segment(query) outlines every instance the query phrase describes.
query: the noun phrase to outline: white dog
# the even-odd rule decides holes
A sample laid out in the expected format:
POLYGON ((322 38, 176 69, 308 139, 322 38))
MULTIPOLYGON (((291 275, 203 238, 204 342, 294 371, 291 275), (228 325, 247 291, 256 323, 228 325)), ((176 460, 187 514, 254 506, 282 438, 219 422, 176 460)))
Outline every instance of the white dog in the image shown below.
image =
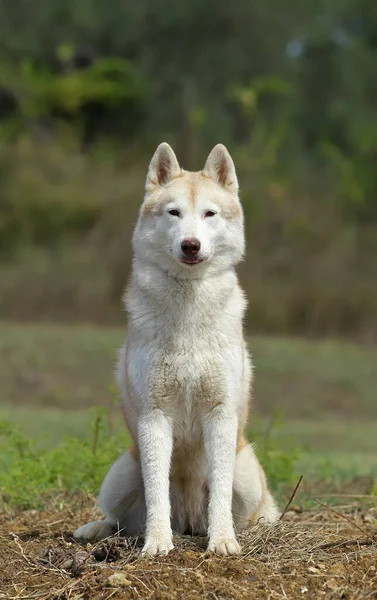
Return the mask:
POLYGON ((182 170, 171 147, 164 142, 156 150, 148 171, 145 196, 133 237, 134 260, 131 281, 126 294, 126 305, 129 319, 127 340, 119 355, 118 381, 124 401, 124 414, 135 445, 114 463, 103 482, 99 502, 106 516, 105 520, 88 523, 75 531, 75 537, 86 541, 103 539, 117 530, 126 535, 145 533, 144 555, 167 554, 173 547, 172 532, 209 535, 209 550, 225 555, 240 553, 235 531, 261 519, 271 523, 279 518, 278 510, 266 484, 266 478, 252 447, 244 438, 243 431, 247 421, 251 378, 251 366, 243 336, 242 323, 246 302, 234 271, 244 252, 243 212, 238 196, 238 183, 233 162, 226 148, 219 144, 210 153, 203 171, 194 173, 182 170))

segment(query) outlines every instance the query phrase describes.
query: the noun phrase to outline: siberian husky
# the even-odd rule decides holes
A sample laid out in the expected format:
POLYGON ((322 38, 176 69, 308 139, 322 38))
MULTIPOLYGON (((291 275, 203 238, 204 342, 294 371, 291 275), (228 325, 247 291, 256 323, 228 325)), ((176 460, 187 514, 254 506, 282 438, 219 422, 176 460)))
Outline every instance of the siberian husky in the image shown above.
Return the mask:
POLYGON ((257 521, 274 522, 279 518, 279 512, 266 483, 266 478, 252 447, 244 437, 250 399, 251 365, 243 335, 242 323, 246 302, 234 271, 244 252, 244 224, 234 163, 226 148, 219 144, 212 150, 202 171, 190 172, 182 170, 171 147, 163 142, 157 149, 150 163, 146 181, 145 195, 133 236, 133 264, 131 280, 125 298, 128 320, 128 338, 120 352, 117 377, 124 403, 124 414, 134 445, 112 465, 102 485, 99 502, 106 519, 82 525, 75 533, 77 540, 96 541, 117 532, 129 536, 145 534, 144 555, 167 554, 173 547, 172 532, 209 535, 208 550, 224 555, 240 553, 236 532, 257 521))

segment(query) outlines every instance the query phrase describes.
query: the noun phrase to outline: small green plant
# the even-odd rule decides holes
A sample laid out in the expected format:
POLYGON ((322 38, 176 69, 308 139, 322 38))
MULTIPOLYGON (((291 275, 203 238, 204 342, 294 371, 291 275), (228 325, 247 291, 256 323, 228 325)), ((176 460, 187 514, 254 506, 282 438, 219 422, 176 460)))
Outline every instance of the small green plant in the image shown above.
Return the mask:
POLYGON ((251 433, 250 438, 255 445, 257 455, 266 473, 269 485, 276 492, 278 496, 286 491, 287 486, 290 487, 296 483, 300 474, 297 470, 297 464, 301 454, 299 449, 288 450, 282 448, 276 437, 276 432, 285 425, 282 413, 276 412, 267 428, 263 428, 257 418, 253 420, 253 427, 251 433))
POLYGON ((0 502, 5 506, 18 506, 24 508, 42 508, 47 498, 63 490, 85 490, 96 495, 110 464, 130 445, 127 433, 119 433, 111 435, 106 409, 96 409, 93 413, 89 437, 83 439, 67 437, 53 449, 38 448, 38 440, 26 439, 19 426, 5 422, 0 422, 0 435, 3 439, 3 450, 0 460, 0 502))

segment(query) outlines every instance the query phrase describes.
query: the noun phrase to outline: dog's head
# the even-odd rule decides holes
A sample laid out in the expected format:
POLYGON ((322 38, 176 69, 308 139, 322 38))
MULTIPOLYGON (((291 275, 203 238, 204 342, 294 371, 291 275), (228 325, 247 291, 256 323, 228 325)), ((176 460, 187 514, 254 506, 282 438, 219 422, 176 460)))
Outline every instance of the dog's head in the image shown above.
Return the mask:
POLYGON ((242 257, 244 249, 243 212, 238 196, 238 183, 233 161, 226 148, 220 144, 216 145, 209 155, 202 172, 188 172, 181 169, 172 148, 166 143, 161 143, 158 147, 151 161, 147 175, 145 195, 133 239, 135 256, 155 265, 178 277, 200 277, 206 273, 219 273, 235 265, 242 257))

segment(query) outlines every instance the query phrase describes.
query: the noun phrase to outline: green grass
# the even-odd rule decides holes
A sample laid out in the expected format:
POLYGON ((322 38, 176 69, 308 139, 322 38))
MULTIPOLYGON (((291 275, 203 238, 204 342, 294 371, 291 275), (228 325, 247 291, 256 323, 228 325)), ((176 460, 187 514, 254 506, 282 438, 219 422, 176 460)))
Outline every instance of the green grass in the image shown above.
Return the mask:
POLYGON ((26 436, 20 427, 12 423, 0 422, 1 451, 0 456, 0 506, 16 506, 24 508, 42 508, 50 498, 56 498, 61 492, 85 490, 97 495, 101 483, 110 465, 130 443, 129 437, 126 431, 114 433, 109 426, 107 411, 96 410, 92 416, 84 438, 68 436, 54 444, 51 448, 39 444, 37 440, 26 436))
MULTIPOLYGON (((282 449, 288 451, 300 449, 302 469, 311 474, 316 471, 317 467, 328 460, 340 466, 342 470, 362 474, 373 472, 377 476, 377 447, 376 436, 377 420, 371 422, 338 420, 332 419, 326 423, 309 420, 289 420, 285 418, 284 423, 277 427, 273 424, 270 436, 282 449)), ((22 406, 0 405, 0 420, 19 424, 27 437, 38 439, 39 446, 51 448, 66 436, 71 436, 83 439, 87 436, 91 415, 87 409, 77 410, 35 406, 22 406)), ((264 417, 258 417, 254 426, 252 418, 249 433, 249 439, 253 440, 253 430, 257 429, 259 439, 263 440, 270 427, 271 421, 264 417)), ((111 431, 117 433, 124 428, 120 410, 115 407, 109 417, 111 421, 111 431)))
MULTIPOLYGON (((371 474, 377 481, 377 348, 335 341, 315 341, 252 337, 250 343, 255 365, 254 412, 260 416, 251 420, 251 438, 256 440, 262 454, 267 447, 268 470, 274 481, 294 477, 292 463, 295 449, 301 449, 295 472, 311 478, 348 478, 371 474), (276 411, 284 416, 282 425, 276 426, 276 411)), ((113 434, 114 441, 108 453, 109 459, 127 443, 127 437, 120 437, 123 427, 118 404, 114 400, 114 383, 113 370, 118 349, 123 340, 125 329, 92 327, 88 325, 2 324, 0 328, 0 419, 21 425, 26 439, 36 439, 35 451, 53 453, 59 446, 64 454, 77 443, 89 447, 88 433, 91 417, 87 407, 96 406, 106 407, 106 435, 113 434), (66 435, 71 436, 71 443, 64 447, 66 435)), ((0 440, 0 449, 4 458, 9 450, 9 434, 0 440)), ((46 455, 44 460, 58 460, 59 453, 46 455)), ((93 490, 98 483, 96 478, 92 483, 93 490)))
POLYGON ((101 328, 82 325, 78 326, 66 325, 17 325, 0 324, 0 403, 14 405, 58 407, 63 409, 70 408, 83 408, 95 405, 104 405, 111 396, 108 388, 114 385, 113 373, 117 355, 117 350, 121 344, 124 336, 122 329, 101 328))
POLYGON ((272 409, 283 409, 287 415, 293 418, 306 418, 325 421, 328 417, 366 419, 377 419, 377 346, 365 346, 339 341, 312 341, 297 339, 265 338, 251 338, 251 347, 255 363, 255 393, 257 409, 263 413, 272 409))
MULTIPOLYGON (((255 367, 254 404, 258 413, 269 416, 276 410, 283 410, 288 418, 324 420, 330 417, 340 418, 377 419, 377 347, 359 345, 338 341, 310 341, 298 339, 271 338, 258 336, 249 339, 255 367)), ((0 324, 0 402, 28 406, 33 405, 75 409, 106 404, 111 396, 108 388, 114 385, 113 371, 117 356, 117 351, 124 339, 125 328, 104 328, 82 325, 0 324)))

